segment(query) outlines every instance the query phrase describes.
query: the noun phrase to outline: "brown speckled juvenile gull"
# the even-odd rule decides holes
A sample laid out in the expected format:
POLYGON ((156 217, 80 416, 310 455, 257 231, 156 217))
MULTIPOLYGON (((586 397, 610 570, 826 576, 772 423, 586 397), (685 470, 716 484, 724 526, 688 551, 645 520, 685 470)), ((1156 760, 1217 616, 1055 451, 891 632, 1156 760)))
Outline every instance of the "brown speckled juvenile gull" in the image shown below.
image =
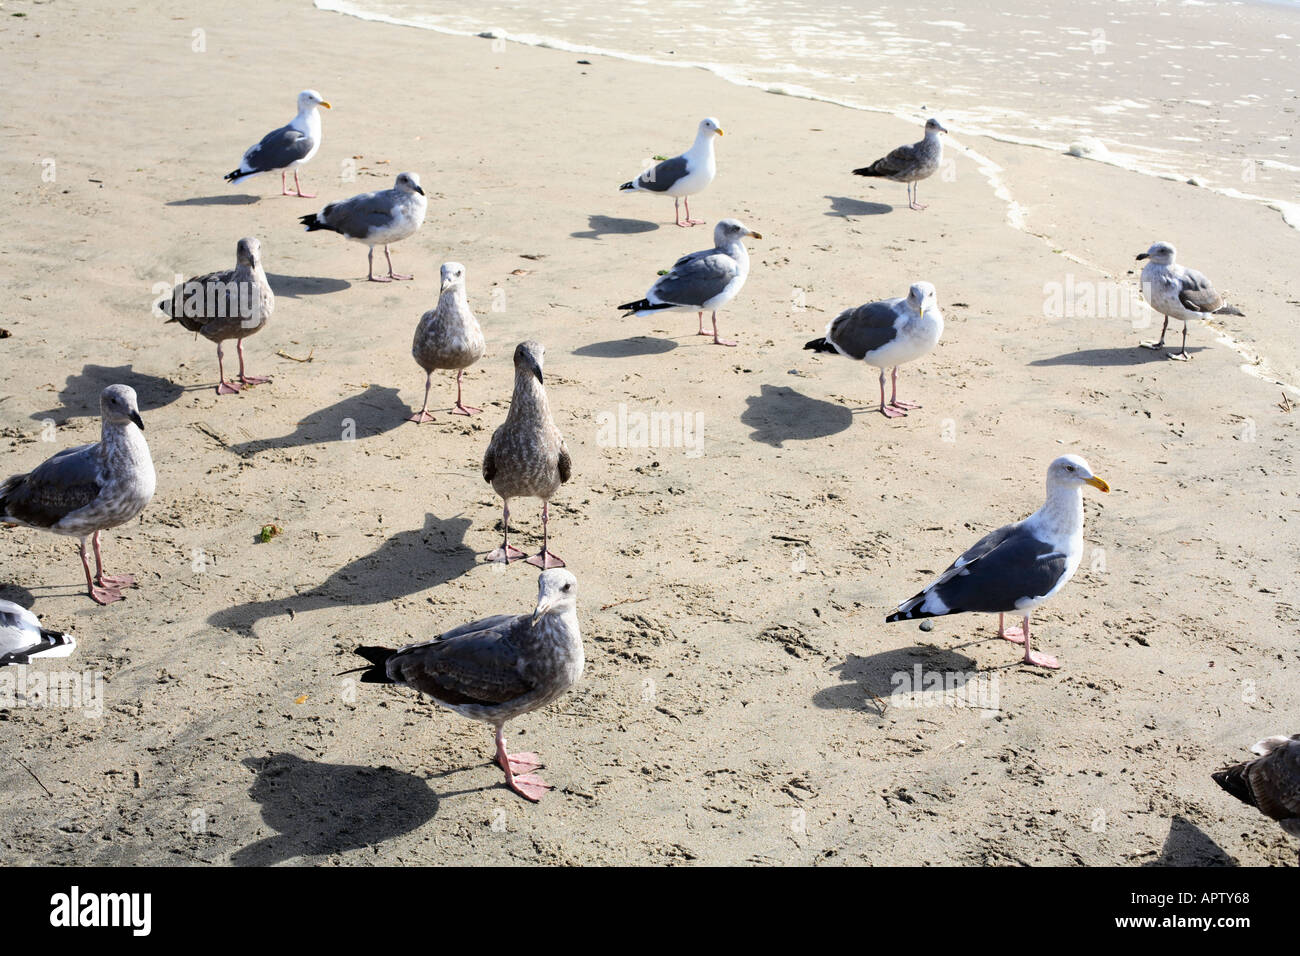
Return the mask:
POLYGON ((551 569, 539 574, 539 598, 532 614, 494 616, 456 627, 431 641, 410 645, 397 651, 375 646, 359 646, 356 652, 374 665, 361 676, 361 682, 394 683, 414 688, 462 716, 491 724, 495 729, 496 760, 504 772, 508 788, 531 801, 538 801, 551 788, 532 772, 542 766, 536 753, 509 754, 502 731, 506 721, 540 708, 562 695, 579 680, 585 662, 576 609, 577 581, 568 570, 551 569))
POLYGON ((432 373, 436 369, 457 369, 457 400, 451 414, 473 415, 482 410, 465 406, 462 401, 461 383, 464 369, 481 359, 486 348, 482 331, 468 304, 465 286, 465 267, 459 263, 447 262, 441 266, 441 291, 437 306, 422 316, 414 336, 412 355, 419 366, 427 372, 423 407, 407 420, 419 424, 434 420, 427 410, 432 373))
POLYGON ((503 545, 488 555, 487 560, 508 562, 523 557, 524 553, 508 545, 509 499, 517 497, 536 497, 543 501, 542 517, 544 537, 541 551, 526 561, 544 569, 564 566, 564 562, 548 550, 548 520, 549 500, 571 474, 570 458, 562 436, 551 417, 543 384, 543 345, 534 341, 525 341, 514 352, 515 384, 511 405, 505 422, 494 432, 483 461, 483 477, 503 499, 503 545))
POLYGON ((218 394, 237 394, 241 387, 225 380, 222 342, 232 339, 237 341, 240 384, 253 385, 269 382, 269 378, 246 376, 242 341, 263 328, 273 313, 275 300, 262 266, 259 239, 246 236, 237 243, 237 262, 235 268, 192 278, 174 287, 171 300, 163 305, 163 311, 187 330, 199 334, 216 343, 219 367, 218 394))
POLYGON ((1258 757, 1212 774, 1212 778, 1226 791, 1240 800, 1255 807, 1264 815, 1279 822, 1283 829, 1293 836, 1300 837, 1300 733, 1289 737, 1278 735, 1257 742, 1251 749, 1258 757))
POLYGON ((917 201, 916 192, 919 180, 927 178, 937 170, 942 162, 942 142, 939 134, 948 132, 937 119, 931 118, 926 121, 924 137, 917 143, 900 146, 868 166, 853 170, 854 174, 869 177, 881 177, 906 183, 910 208, 921 211, 927 207, 917 201))
POLYGON ((41 627, 40 622, 32 612, 12 602, 0 600, 0 667, 8 665, 26 665, 32 658, 67 657, 75 650, 76 642, 72 635, 59 632, 41 627))
POLYGON ((29 473, 13 476, 0 483, 0 522, 42 529, 80 538, 80 554, 90 596, 102 605, 123 599, 121 590, 136 583, 130 575, 114 576, 104 574, 100 546, 100 532, 126 523, 141 514, 153 496, 156 478, 133 388, 120 384, 106 387, 101 394, 102 438, 98 443, 75 447, 56 454, 29 473), (86 538, 92 538, 97 571, 92 579, 86 552, 86 538))

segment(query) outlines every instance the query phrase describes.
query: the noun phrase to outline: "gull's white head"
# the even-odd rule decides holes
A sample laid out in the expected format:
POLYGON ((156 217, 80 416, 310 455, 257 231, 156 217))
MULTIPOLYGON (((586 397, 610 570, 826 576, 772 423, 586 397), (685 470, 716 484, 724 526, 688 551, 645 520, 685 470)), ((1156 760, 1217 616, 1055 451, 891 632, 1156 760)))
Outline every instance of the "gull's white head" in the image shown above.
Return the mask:
POLYGON ((539 576, 538 585, 538 602, 531 618, 534 624, 544 615, 552 613, 562 614, 571 612, 576 613, 576 600, 577 582, 575 576, 564 568, 553 568, 542 572, 539 576))
POLYGON ((120 425, 133 421, 142 431, 144 427, 139 411, 136 392, 131 387, 120 384, 107 386, 101 393, 100 404, 102 417, 109 422, 120 425))
POLYGON ((260 259, 260 241, 253 237, 240 238, 237 244, 237 262, 250 267, 256 266, 260 259))
POLYGON ((919 315, 927 309, 937 307, 936 290, 931 283, 922 281, 915 283, 910 287, 909 294, 907 298, 908 302, 919 315))
POLYGON ((947 130, 936 118, 932 117, 926 121, 925 128, 927 135, 931 132, 940 133, 947 133, 947 130))
POLYGON ((1172 244, 1161 241, 1155 243, 1144 253, 1137 255, 1136 260, 1150 260, 1153 264, 1162 265, 1172 265, 1175 261, 1176 251, 1172 244))
POLYGON ((1110 492, 1110 487, 1107 482, 1093 473, 1088 464, 1082 457, 1075 455, 1065 455, 1054 460, 1049 466, 1047 472, 1047 481, 1049 488, 1056 486, 1077 486, 1085 484, 1093 486, 1103 492, 1110 492))
POLYGON ((303 91, 298 94, 297 103, 299 112, 304 112, 317 107, 331 108, 330 103, 324 100, 322 96, 315 90, 308 89, 303 91))
POLYGON ((457 285, 463 286, 465 277, 465 267, 457 262, 446 262, 441 267, 441 291, 445 291, 457 285))
POLYGON ((762 238, 761 234, 752 230, 736 219, 729 218, 721 220, 716 224, 714 232, 715 248, 723 249, 732 244, 741 240, 746 237, 752 237, 758 239, 762 238))
POLYGON ((716 119, 708 117, 700 121, 698 128, 698 135, 719 136, 723 136, 723 131, 720 127, 716 119))
POLYGON ((419 174, 411 172, 403 172, 398 175, 395 184, 395 188, 401 191, 409 193, 413 192, 421 195, 425 194, 420 182, 419 174))

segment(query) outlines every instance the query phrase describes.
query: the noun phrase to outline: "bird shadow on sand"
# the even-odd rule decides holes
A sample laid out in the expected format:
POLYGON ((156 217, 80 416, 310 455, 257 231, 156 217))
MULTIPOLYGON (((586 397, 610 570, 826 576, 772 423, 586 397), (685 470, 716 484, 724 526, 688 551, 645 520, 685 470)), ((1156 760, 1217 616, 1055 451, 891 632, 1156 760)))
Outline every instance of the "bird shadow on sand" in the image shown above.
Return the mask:
POLYGON ((314 295, 330 294, 351 288, 352 283, 344 279, 306 276, 292 276, 268 273, 267 279, 273 293, 278 297, 295 298, 314 295))
POLYGON ((854 413, 852 409, 833 403, 808 397, 788 387, 763 384, 760 395, 746 397, 747 408, 740 416, 741 423, 753 429, 749 439, 781 448, 784 441, 820 439, 841 432, 851 426, 854 413))
POLYGON ((571 233, 572 238, 600 239, 605 235, 623 235, 644 233, 660 229, 659 223, 636 219, 610 217, 603 215, 589 215, 588 220, 590 229, 571 233))
POLYGON ((827 195, 823 198, 830 200, 831 208, 825 215, 839 217, 874 215, 884 214, 892 211, 893 207, 888 204, 871 202, 840 196, 827 195))
POLYGON ((464 574, 476 565, 478 556, 463 543, 471 520, 459 516, 443 520, 430 513, 426 515, 423 527, 398 532, 383 542, 377 550, 352 560, 311 589, 300 593, 238 605, 212 614, 207 621, 211 626, 251 636, 257 623, 265 618, 288 613, 290 607, 295 614, 332 607, 382 604, 443 584, 464 574))
POLYGON ((962 682, 957 687, 964 686, 966 676, 980 671, 976 660, 953 650, 924 645, 914 645, 867 656, 851 655, 832 669, 846 682, 818 691, 812 698, 814 705, 824 709, 873 709, 872 696, 887 699, 897 686, 907 690, 924 690, 926 685, 912 689, 916 666, 920 665, 924 682, 926 675, 935 674, 945 677, 952 675, 962 682), (905 678, 908 683, 899 683, 905 678))
POLYGON ((674 340, 644 336, 635 336, 624 339, 612 340, 585 345, 573 350, 572 354, 576 356, 599 358, 624 358, 667 353, 678 347, 678 343, 674 340))
POLYGON ((309 415, 300 422, 292 433, 274 438, 255 439, 228 447, 243 458, 271 449, 285 449, 332 442, 358 440, 383 434, 405 425, 411 409, 400 399, 397 388, 371 385, 363 392, 353 395, 309 415))
MULTIPOLYGON (((1038 367, 1063 366, 1101 367, 1135 366, 1158 362, 1168 362, 1167 356, 1171 350, 1154 350, 1134 346, 1112 349, 1085 349, 1069 353, 1064 353, 1055 357, 1030 361, 1028 365, 1038 367)), ((1205 350, 1207 347, 1188 347, 1187 351, 1191 354, 1205 350)))
POLYGON ((171 201, 165 204, 170 207, 201 206, 220 206, 249 205, 261 201, 259 196, 248 194, 222 194, 218 195, 199 197, 193 197, 186 199, 171 201))
POLYGON ((31 591, 20 585, 8 583, 0 583, 0 600, 6 600, 28 609, 32 608, 35 602, 35 596, 31 591))
POLYGON ((269 866, 299 857, 333 854, 373 846, 418 829, 438 814, 439 798, 423 777, 384 766, 375 767, 315 762, 284 752, 261 758, 246 758, 242 763, 257 774, 248 794, 261 806, 262 821, 276 833, 233 852, 230 863, 242 866, 269 866))
POLYGON ((1188 866, 1215 866, 1228 867, 1239 866, 1238 861, 1225 852, 1214 840, 1196 825, 1180 815, 1176 815, 1171 819, 1170 828, 1159 857, 1144 864, 1145 867, 1188 866))
POLYGON ((110 367, 88 364, 80 372, 68 376, 63 387, 59 392, 59 405, 52 409, 31 414, 31 419, 41 421, 49 419, 61 420, 70 416, 99 415, 100 394, 108 385, 123 384, 132 387, 136 392, 140 411, 145 414, 171 404, 185 392, 185 388, 164 378, 135 371, 132 365, 110 367))

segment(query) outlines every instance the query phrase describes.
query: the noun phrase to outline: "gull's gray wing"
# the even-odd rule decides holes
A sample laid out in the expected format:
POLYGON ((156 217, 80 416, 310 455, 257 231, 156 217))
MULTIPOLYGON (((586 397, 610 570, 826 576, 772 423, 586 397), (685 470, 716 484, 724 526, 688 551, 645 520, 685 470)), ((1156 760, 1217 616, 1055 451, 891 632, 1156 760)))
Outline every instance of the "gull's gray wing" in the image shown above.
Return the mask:
POLYGON ((869 303, 843 312, 834 319, 829 326, 826 338, 843 353, 852 358, 861 360, 869 353, 893 341, 897 334, 896 324, 903 314, 900 308, 900 300, 896 299, 869 303))
POLYGON ((312 150, 314 143, 311 137, 287 124, 269 133, 245 152, 241 164, 241 172, 263 172, 286 168, 292 163, 305 158, 312 150))
POLYGON ((638 187, 642 189, 661 192, 665 191, 688 173, 688 166, 685 156, 679 156, 663 161, 643 172, 637 179, 638 187))
POLYGON ((1192 311, 1212 313, 1222 305, 1223 301, 1206 276, 1196 270, 1184 268, 1180 281, 1179 298, 1184 307, 1192 311))
POLYGON ((236 270, 230 269, 191 278, 173 288, 171 300, 162 305, 162 311, 189 331, 202 333, 210 317, 233 317, 239 320, 241 307, 239 289, 235 282, 236 270))
POLYGON ((675 305, 699 306, 723 291, 729 283, 739 275, 739 263, 730 256, 717 250, 713 250, 695 257, 683 257, 668 274, 661 277, 652 287, 648 297, 675 305))
POLYGON ((373 230, 387 228, 392 225, 400 199, 397 189, 390 189, 369 193, 361 194, 348 199, 326 205, 317 216, 317 220, 325 227, 353 239, 365 239, 373 230))
POLYGON ((458 627, 432 641, 407 647, 391 656, 385 664, 389 679, 408 685, 448 705, 470 704, 484 706, 502 704, 522 696, 534 688, 521 674, 518 642, 530 626, 529 615, 497 615, 458 627))
POLYGON ((50 528, 68 515, 90 504, 98 498, 101 486, 98 456, 93 452, 97 445, 89 444, 65 450, 50 458, 26 475, 15 476, 0 484, 0 515, 9 516, 29 526, 41 528, 50 528))
POLYGON ((561 438, 561 443, 558 461, 558 470, 561 483, 566 483, 569 479, 571 475, 571 459, 566 445, 561 438))
POLYGON ((866 168, 868 175, 888 177, 907 173, 923 162, 916 143, 898 147, 866 168))

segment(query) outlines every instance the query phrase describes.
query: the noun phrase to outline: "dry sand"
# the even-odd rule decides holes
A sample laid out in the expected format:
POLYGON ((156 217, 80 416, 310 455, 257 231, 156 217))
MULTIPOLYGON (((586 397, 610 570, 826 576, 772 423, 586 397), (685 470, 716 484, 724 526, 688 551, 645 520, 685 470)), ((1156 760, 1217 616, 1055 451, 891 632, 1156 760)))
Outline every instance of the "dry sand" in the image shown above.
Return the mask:
MULTIPOLYGON (((1193 328, 1188 365, 1140 349, 1130 319, 1044 317, 1044 282, 1121 280, 1152 240, 1171 240, 1248 314, 1224 327, 1290 382, 1298 382, 1293 277, 1300 237, 1268 209, 1068 157, 971 139, 1026 208, 1026 232, 1008 226, 1006 206, 968 156, 920 188, 928 212, 907 211, 902 184, 866 182, 847 173, 917 132, 896 120, 731 86, 709 75, 444 36, 317 13, 307 4, 209 4, 182 18, 162 4, 5 2, 0 40, 3 164, 0 425, 8 474, 97 435, 96 394, 111 381, 137 388, 160 480, 144 518, 107 536, 109 563, 142 577, 125 602, 102 609, 85 597, 72 541, 24 529, 0 531, 0 591, 78 636, 70 666, 104 674, 104 715, 17 706, 2 711, 0 863, 733 863, 1074 864, 1294 863, 1295 848, 1278 828, 1220 791, 1208 776, 1264 735, 1298 730, 1296 413, 1208 329, 1193 328), (509 402, 513 345, 530 336, 547 344, 549 394, 575 466, 552 511, 553 548, 577 575, 589 670, 571 695, 507 728, 514 745, 542 751, 555 792, 535 807, 508 793, 490 764, 491 733, 402 690, 342 682, 357 643, 411 642, 478 615, 531 607, 535 570, 482 564, 499 539, 499 504, 478 473, 482 452, 509 402), (1115 491, 1087 496, 1086 560, 1074 582, 1035 617, 1042 647, 1063 662, 1054 674, 1021 667, 987 615, 937 619, 931 633, 882 618, 984 531, 1038 507, 1046 462, 1067 450, 1084 455, 1115 491), (667 200, 616 192, 645 156, 681 149, 704 112, 722 120, 718 180, 691 208, 706 219, 735 215, 759 231, 750 281, 721 324, 741 347, 725 351, 695 337, 692 315, 620 320, 612 306, 642 296, 656 270, 708 242, 708 229, 674 229, 667 200), (214 395, 215 349, 150 315, 154 284, 230 265, 239 236, 258 235, 279 301, 271 326, 247 342, 251 370, 275 381, 233 399, 214 395), (839 308, 903 291, 917 278, 935 283, 949 326, 937 351, 902 373, 902 395, 926 406, 897 422, 879 417, 872 371, 799 350, 839 308), (436 424, 404 424, 424 384, 408 352, 415 322, 436 299, 438 264, 462 261, 490 352, 466 377, 466 401, 486 410, 473 420, 448 417, 454 377, 436 378, 436 424), (364 248, 295 223, 328 199, 385 186, 404 168, 420 172, 431 201, 424 231, 393 249, 410 284, 365 284, 364 248), (322 150, 301 176, 320 201, 281 198, 273 175, 228 188, 220 179, 257 135, 291 117, 295 92, 310 85, 329 98, 322 150), (596 416, 629 410, 703 413, 703 450, 601 447, 596 416), (893 676, 916 667, 997 681, 998 713, 890 699, 893 676), (266 545, 253 539, 271 521, 284 533, 266 545)), ((541 531, 535 503, 518 503, 517 544, 536 546, 541 531)))

